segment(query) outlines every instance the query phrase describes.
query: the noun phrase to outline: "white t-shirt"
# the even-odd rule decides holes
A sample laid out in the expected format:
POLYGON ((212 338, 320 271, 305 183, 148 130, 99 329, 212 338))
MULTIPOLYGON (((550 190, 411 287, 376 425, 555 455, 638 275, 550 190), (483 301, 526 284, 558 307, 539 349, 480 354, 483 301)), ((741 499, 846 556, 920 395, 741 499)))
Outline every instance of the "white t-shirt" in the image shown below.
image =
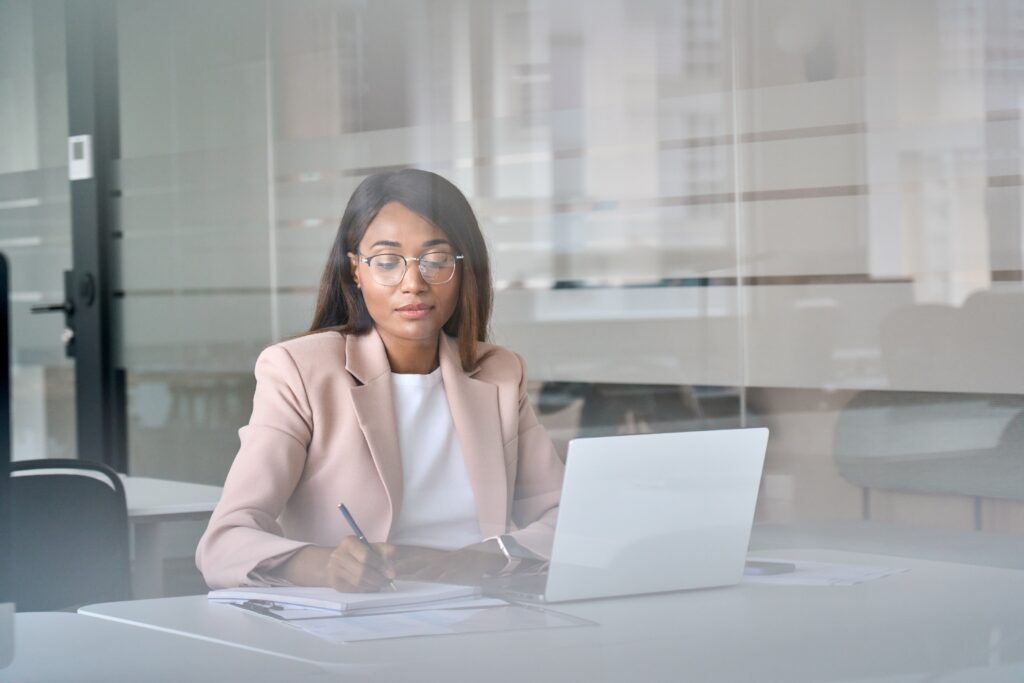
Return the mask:
POLYGON ((456 433, 439 368, 430 374, 392 374, 392 385, 402 462, 404 492, 400 512, 389 539, 390 543, 454 549, 482 541, 474 497, 461 448, 456 433))

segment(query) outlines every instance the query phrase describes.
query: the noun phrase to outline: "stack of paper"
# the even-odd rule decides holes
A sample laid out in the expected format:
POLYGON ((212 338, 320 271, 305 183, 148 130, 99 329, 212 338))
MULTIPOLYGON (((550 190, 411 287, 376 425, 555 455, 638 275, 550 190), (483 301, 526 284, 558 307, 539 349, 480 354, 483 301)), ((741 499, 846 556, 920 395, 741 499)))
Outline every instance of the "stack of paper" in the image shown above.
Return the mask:
POLYGON ((510 605, 505 600, 480 596, 480 587, 407 581, 395 581, 397 591, 384 591, 377 593, 345 593, 326 588, 288 587, 245 587, 210 591, 208 597, 211 602, 235 605, 333 643, 347 643, 371 640, 420 636, 437 636, 461 633, 568 627, 593 624, 585 620, 532 607, 510 605))
POLYGON ((237 604, 267 615, 283 619, 324 617, 421 608, 435 608, 441 603, 456 604, 479 595, 479 587, 410 581, 395 581, 397 591, 384 591, 376 593, 343 593, 330 588, 314 587, 242 587, 209 591, 209 601, 237 604))

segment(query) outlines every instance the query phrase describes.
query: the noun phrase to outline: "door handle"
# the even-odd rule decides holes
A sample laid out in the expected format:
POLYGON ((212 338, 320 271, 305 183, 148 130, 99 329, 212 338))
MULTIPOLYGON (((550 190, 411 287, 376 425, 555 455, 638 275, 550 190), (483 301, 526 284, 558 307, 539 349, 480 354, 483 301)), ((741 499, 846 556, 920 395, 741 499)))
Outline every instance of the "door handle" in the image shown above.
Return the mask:
POLYGON ((52 304, 33 305, 30 309, 32 313, 63 312, 67 315, 72 315, 74 311, 74 307, 72 303, 68 301, 52 304))
POLYGON ((74 357, 74 340, 75 336, 74 323, 74 317, 75 307, 73 299, 74 288, 73 290, 74 274, 72 270, 64 271, 64 278, 65 300, 61 303, 55 303, 34 305, 29 308, 32 314, 63 312, 65 325, 61 335, 61 340, 65 348, 65 357, 74 357))

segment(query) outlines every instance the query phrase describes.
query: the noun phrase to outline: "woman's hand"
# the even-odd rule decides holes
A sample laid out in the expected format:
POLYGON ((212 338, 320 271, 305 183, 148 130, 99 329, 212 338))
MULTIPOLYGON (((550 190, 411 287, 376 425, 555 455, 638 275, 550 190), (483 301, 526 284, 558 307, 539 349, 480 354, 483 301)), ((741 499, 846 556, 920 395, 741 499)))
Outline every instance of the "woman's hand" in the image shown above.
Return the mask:
POLYGON ((375 543, 368 547, 353 536, 347 536, 334 548, 318 546, 306 546, 280 567, 275 573, 294 585, 307 586, 328 586, 343 592, 374 592, 387 589, 393 577, 448 583, 471 584, 503 568, 506 560, 494 541, 487 541, 451 551, 414 546, 400 546, 384 543, 375 543))
POLYGON ((353 536, 346 536, 327 558, 326 574, 327 584, 337 590, 344 592, 375 592, 388 588, 396 573, 392 560, 396 551, 396 546, 384 543, 376 543, 368 546, 353 536))
POLYGON ((451 551, 413 546, 392 546, 394 553, 391 558, 395 572, 402 578, 450 583, 469 584, 477 582, 486 575, 500 570, 507 561, 493 541, 487 541, 451 551))

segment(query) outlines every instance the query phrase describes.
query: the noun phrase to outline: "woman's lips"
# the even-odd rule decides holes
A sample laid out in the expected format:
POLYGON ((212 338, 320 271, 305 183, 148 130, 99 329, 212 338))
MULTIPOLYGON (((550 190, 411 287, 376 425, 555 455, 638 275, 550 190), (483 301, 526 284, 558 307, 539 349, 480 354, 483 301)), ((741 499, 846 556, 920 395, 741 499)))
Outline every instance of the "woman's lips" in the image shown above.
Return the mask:
POLYGON ((405 318, 414 320, 424 318, 430 315, 431 311, 433 310, 433 306, 422 304, 413 304, 401 307, 395 310, 399 315, 405 318))

